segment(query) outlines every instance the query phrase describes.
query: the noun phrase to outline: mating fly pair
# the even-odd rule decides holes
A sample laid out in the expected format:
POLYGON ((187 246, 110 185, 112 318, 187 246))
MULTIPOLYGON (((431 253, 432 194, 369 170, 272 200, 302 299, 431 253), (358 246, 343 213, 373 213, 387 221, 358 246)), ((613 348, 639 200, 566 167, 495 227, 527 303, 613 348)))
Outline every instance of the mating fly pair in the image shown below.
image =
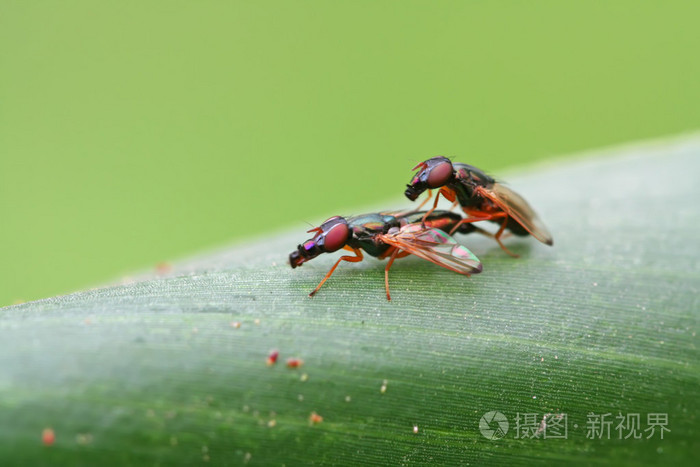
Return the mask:
POLYGON ((331 217, 320 226, 309 231, 315 233, 314 237, 301 244, 289 257, 293 269, 323 253, 330 253, 343 248, 353 252, 356 256, 341 256, 309 296, 313 296, 331 275, 342 261, 358 262, 363 260, 362 250, 380 259, 389 258, 385 271, 385 284, 388 301, 390 297, 388 281, 388 272, 394 260, 412 254, 466 276, 483 271, 481 263, 475 255, 465 247, 457 243, 451 236, 454 232, 467 233, 478 231, 494 238, 506 253, 517 257, 503 245, 501 238, 505 230, 519 236, 531 235, 546 245, 553 245, 552 236, 529 204, 519 195, 475 167, 465 164, 451 162, 448 158, 440 156, 426 160, 413 169, 418 171, 405 191, 405 195, 413 202, 427 189, 428 196, 419 209, 431 198, 433 189, 439 190, 430 211, 415 211, 407 213, 386 213, 368 214, 351 218, 331 217), (467 217, 447 211, 435 210, 440 195, 460 206, 467 217), (489 221, 499 223, 500 229, 493 235, 472 224, 480 221, 489 221))

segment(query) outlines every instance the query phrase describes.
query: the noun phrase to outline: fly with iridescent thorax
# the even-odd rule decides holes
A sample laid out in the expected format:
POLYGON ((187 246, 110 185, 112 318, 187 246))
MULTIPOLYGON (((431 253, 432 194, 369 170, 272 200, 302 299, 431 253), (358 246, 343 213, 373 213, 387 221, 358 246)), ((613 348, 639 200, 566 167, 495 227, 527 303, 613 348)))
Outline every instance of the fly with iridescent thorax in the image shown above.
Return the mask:
POLYGON ((478 258, 468 249, 454 240, 448 232, 470 233, 479 229, 471 224, 462 222, 462 216, 448 211, 433 210, 431 213, 419 211, 404 213, 375 213, 347 218, 338 216, 330 218, 316 228, 308 230, 315 235, 301 244, 289 256, 290 266, 294 268, 324 253, 330 253, 343 249, 353 252, 355 256, 345 255, 340 257, 326 275, 309 295, 314 296, 342 261, 357 262, 364 260, 362 251, 380 259, 389 258, 385 271, 385 284, 387 300, 391 300, 389 288, 388 273, 395 259, 410 255, 414 255, 460 274, 468 276, 482 271, 482 265, 478 258))

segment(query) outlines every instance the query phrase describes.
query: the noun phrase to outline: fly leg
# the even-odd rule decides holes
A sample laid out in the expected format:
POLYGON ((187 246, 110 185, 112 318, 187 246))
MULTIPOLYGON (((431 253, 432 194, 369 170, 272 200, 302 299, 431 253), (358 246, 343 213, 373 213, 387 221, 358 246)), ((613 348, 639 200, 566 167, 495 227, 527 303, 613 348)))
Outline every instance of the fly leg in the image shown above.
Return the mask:
POLYGON ((493 236, 503 250, 509 255, 514 258, 519 258, 519 255, 510 251, 510 250, 505 247, 500 238, 502 235, 508 222, 509 218, 506 214, 504 220, 500 228, 494 236, 493 236))
MULTIPOLYGON (((489 216, 487 217, 467 217, 462 219, 450 230, 449 234, 450 236, 454 234, 462 224, 482 221, 489 220, 493 217, 489 216)), ((488 232, 482 229, 475 227, 479 231, 488 236, 492 236, 488 232)))
POLYGON ((395 248, 390 257, 385 269, 385 284, 387 299, 389 301, 391 300, 389 288, 388 274, 391 267, 395 259, 407 256, 411 253, 401 250, 397 248, 395 248))
POLYGON ((442 191, 438 191, 437 196, 436 194, 435 199, 432 208, 428 211, 426 213, 423 217, 421 221, 422 227, 425 228, 425 221, 432 213, 436 208, 438 203, 441 192, 442 191))
POLYGON ((359 262, 363 260, 363 256, 362 251, 356 248, 352 248, 352 250, 357 256, 341 256, 330 270, 313 291, 308 296, 313 297, 321 287, 332 274, 337 267, 341 261, 355 262, 359 262))
POLYGON ((492 234, 485 230, 475 226, 476 231, 484 235, 494 238, 502 249, 511 257, 518 258, 519 255, 511 251, 502 243, 501 238, 503 235, 509 219, 508 214, 500 212, 493 215, 482 217, 468 217, 461 220, 453 227, 449 233, 449 235, 453 235, 458 229, 464 223, 492 220, 500 217, 504 218, 502 225, 496 233, 492 234))
POLYGON ((427 189, 428 195, 415 210, 418 211, 420 211, 423 206, 429 201, 432 196, 432 190, 428 189, 428 191, 427 189))
POLYGON ((432 195, 432 190, 428 190, 428 195, 420 204, 417 208, 403 211, 399 211, 391 214, 397 217, 404 216, 408 214, 413 212, 420 211, 423 206, 431 199, 432 195))

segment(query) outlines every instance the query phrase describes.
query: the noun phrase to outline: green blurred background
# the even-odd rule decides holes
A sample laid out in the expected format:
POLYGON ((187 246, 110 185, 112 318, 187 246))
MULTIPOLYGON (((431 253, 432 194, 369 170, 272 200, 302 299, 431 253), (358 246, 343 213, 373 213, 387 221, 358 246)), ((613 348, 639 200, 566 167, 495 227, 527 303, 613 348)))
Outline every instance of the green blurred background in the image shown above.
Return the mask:
POLYGON ((355 207, 399 197, 415 163, 435 154, 448 154, 496 173, 505 167, 583 149, 700 128, 700 2, 424 1, 83 1, 0 1, 0 306, 65 292, 119 278, 123 274, 230 241, 255 241, 256 235, 333 214, 352 214, 355 207))

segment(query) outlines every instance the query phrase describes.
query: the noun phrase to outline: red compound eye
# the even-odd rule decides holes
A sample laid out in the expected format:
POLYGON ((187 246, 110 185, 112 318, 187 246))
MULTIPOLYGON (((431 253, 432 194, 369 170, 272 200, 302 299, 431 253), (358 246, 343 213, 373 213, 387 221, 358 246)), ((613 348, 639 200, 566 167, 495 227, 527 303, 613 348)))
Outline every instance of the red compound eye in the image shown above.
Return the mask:
POLYGON ((453 169, 452 165, 449 161, 445 161, 438 164, 431 169, 427 179, 427 183, 430 188, 438 188, 444 186, 447 182, 452 174, 453 169))
POLYGON ((339 223, 330 228, 324 236, 324 248, 326 252, 333 252, 345 246, 349 236, 350 231, 347 223, 339 223))

